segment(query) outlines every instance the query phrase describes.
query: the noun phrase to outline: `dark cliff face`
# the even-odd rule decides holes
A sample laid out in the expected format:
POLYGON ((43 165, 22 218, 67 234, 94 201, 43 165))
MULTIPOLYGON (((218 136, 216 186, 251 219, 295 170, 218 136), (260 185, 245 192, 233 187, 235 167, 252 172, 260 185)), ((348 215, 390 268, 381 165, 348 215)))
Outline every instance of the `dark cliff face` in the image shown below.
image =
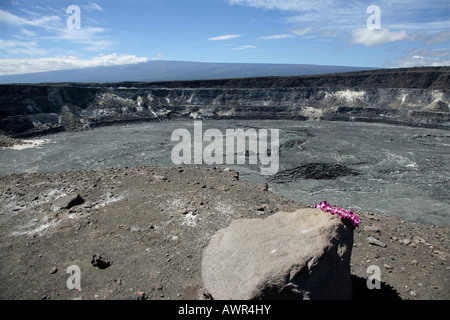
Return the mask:
POLYGON ((450 94, 450 67, 422 68, 367 71, 321 76, 260 78, 163 82, 153 83, 127 83, 93 84, 83 83, 23 85, 0 85, 0 130, 8 134, 17 136, 67 130, 82 130, 97 126, 118 123, 140 121, 158 121, 177 118, 248 119, 283 119, 378 122, 439 128, 449 128, 450 112, 449 108, 450 94))

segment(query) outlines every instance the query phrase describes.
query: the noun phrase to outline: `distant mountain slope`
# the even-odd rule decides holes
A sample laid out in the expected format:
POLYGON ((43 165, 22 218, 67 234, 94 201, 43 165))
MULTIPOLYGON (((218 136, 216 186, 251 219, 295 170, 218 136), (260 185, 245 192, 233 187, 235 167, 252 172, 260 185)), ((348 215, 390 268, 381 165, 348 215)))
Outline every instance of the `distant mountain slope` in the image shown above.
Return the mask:
MULTIPOLYGON (((320 88, 400 88, 423 89, 450 89, 450 66, 443 66, 441 67, 423 67, 380 69, 351 72, 297 76, 281 76, 218 79, 206 80, 173 81, 147 82, 133 82, 105 83, 100 85, 111 87, 125 87, 154 88, 162 87, 169 88, 258 88, 276 88, 311 87, 320 88)), ((84 85, 74 83, 73 86, 84 85)))
POLYGON ((93 82, 98 83, 111 82, 140 81, 144 82, 153 81, 195 80, 238 78, 260 77, 275 76, 293 76, 314 75, 369 70, 373 70, 375 68, 339 66, 296 64, 274 64, 252 63, 210 63, 194 62, 172 61, 152 61, 150 62, 128 65, 111 66, 43 72, 14 75, 0 76, 0 83, 39 83, 62 82, 93 82))

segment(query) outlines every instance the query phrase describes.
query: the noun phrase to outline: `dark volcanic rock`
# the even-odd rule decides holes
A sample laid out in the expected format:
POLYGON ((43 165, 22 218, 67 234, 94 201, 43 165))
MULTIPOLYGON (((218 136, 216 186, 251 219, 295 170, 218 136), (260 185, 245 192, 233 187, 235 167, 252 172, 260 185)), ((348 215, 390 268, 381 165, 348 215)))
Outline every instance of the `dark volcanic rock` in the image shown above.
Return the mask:
POLYGON ((360 172, 339 164, 311 163, 300 166, 286 170, 281 171, 274 175, 270 180, 277 183, 283 183, 295 181, 299 179, 307 179, 326 180, 330 180, 335 179, 341 176, 345 176, 350 175, 355 176, 360 174, 360 172))
POLYGON ((101 257, 100 255, 96 254, 94 255, 93 256, 91 262, 92 266, 97 267, 100 269, 105 269, 111 266, 111 262, 101 257))

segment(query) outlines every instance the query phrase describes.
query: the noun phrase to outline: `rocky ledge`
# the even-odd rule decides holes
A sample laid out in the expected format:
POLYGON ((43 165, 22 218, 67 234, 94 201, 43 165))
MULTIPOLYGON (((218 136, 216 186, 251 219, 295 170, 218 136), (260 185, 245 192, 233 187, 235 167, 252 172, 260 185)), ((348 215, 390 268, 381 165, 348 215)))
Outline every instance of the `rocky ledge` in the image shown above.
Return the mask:
POLYGON ((0 129, 10 136, 20 137, 52 132, 84 130, 98 126, 128 122, 147 121, 160 121, 181 118, 206 119, 292 119, 318 121, 351 121, 374 122, 436 128, 449 128, 450 115, 449 102, 450 67, 391 69, 316 76, 292 77, 274 77, 239 79, 159 82, 143 83, 139 82, 111 83, 10 84, 0 86, 0 129))

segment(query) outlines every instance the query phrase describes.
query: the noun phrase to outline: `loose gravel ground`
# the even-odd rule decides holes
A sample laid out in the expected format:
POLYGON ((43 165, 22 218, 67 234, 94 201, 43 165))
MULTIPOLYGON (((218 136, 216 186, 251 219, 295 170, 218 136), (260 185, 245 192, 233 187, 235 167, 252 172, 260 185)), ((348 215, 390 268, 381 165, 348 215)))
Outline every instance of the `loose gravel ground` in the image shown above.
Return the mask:
MULTIPOLYGON (((313 205, 299 203, 271 193, 265 184, 250 184, 239 181, 239 173, 223 168, 165 167, 137 167, 88 171, 75 171, 47 174, 25 173, 0 176, 0 299, 172 299, 191 299, 196 297, 202 284, 200 264, 203 249, 216 231, 228 225, 233 219, 266 216, 281 210, 288 211, 313 205), (74 288, 75 282, 69 282, 71 266, 80 267, 80 289, 74 288)), ((449 249, 449 228, 408 222, 394 215, 377 215, 364 212, 355 212, 361 219, 360 226, 356 229, 351 261, 354 299, 401 299, 422 300, 450 298, 448 253, 449 249), (380 289, 368 290, 367 281, 376 286, 373 270, 379 273, 380 289)))

